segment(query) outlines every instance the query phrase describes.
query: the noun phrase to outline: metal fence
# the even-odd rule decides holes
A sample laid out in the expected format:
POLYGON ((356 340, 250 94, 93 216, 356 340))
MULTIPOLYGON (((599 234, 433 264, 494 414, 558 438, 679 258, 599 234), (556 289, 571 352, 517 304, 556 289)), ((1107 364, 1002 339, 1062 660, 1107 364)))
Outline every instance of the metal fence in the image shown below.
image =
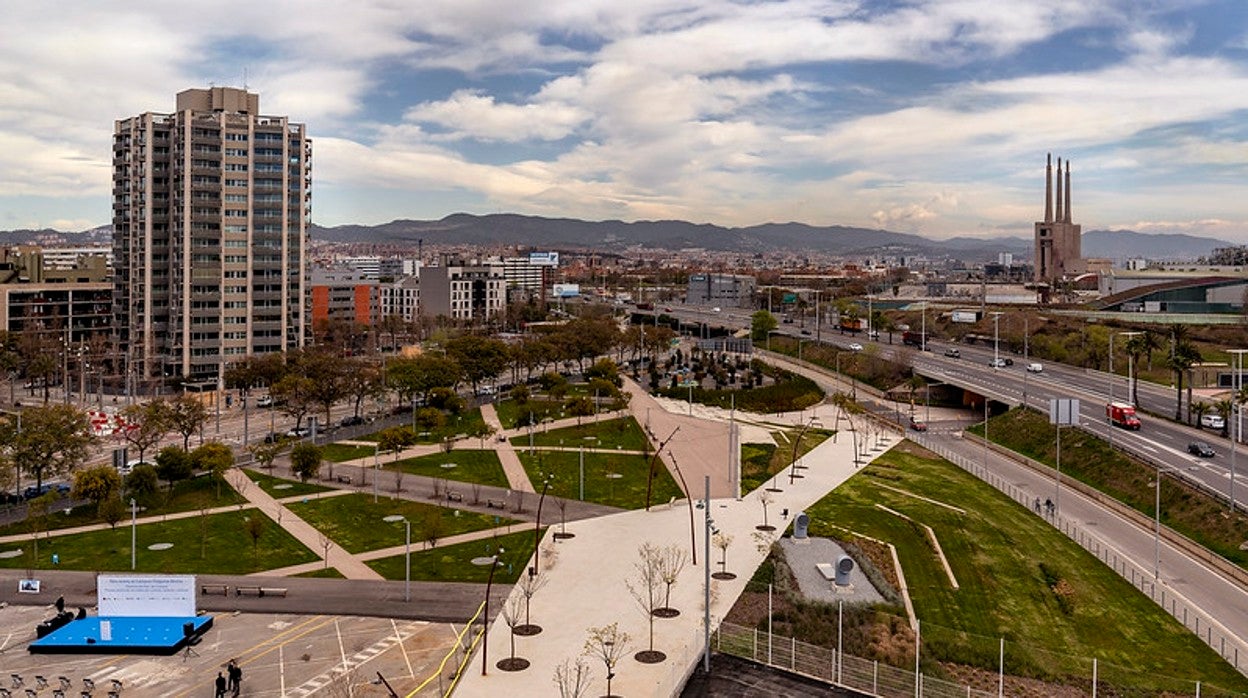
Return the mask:
MULTIPOLYGON (((1152 572, 1082 526, 1076 521, 1057 514, 1047 515, 1037 513, 1072 540, 1112 569, 1181 623, 1239 671, 1248 675, 1248 644, 1225 628, 1207 613, 1175 591, 1157 583, 1152 572)), ((983 462, 976 462, 950 451, 928 438, 916 435, 910 438, 1005 494, 1029 511, 1033 511, 1035 494, 1024 490, 985 468, 983 462)))

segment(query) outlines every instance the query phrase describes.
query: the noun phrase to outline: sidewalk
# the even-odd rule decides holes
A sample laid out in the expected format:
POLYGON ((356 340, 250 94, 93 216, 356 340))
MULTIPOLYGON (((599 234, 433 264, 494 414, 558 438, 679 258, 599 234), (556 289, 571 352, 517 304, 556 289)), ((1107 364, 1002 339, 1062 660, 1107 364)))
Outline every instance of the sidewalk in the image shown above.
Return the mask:
MULTIPOLYGON (((494 448, 509 482, 511 489, 519 491, 536 492, 513 446, 509 437, 502 441, 494 440, 494 448)), ((491 402, 480 406, 483 420, 496 431, 498 435, 506 436, 495 408, 491 402)))

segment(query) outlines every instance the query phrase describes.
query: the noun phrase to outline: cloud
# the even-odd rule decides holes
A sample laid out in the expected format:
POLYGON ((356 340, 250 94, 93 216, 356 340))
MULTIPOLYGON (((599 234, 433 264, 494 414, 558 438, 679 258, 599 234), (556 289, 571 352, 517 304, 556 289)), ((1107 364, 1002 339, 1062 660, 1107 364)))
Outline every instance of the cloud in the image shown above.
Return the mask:
POLYGON ((567 136, 590 116, 586 110, 565 103, 553 102, 518 104, 497 103, 493 97, 475 91, 461 90, 453 93, 449 99, 438 102, 426 102, 409 109, 403 117, 408 120, 434 124, 448 130, 448 139, 476 138, 480 140, 514 142, 532 139, 543 140, 557 140, 567 136))

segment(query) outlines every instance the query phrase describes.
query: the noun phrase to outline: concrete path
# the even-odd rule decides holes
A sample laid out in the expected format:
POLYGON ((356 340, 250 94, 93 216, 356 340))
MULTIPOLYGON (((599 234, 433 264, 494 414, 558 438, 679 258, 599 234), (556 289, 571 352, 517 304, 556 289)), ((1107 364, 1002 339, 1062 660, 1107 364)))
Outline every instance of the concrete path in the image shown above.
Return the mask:
MULTIPOLYGON (((502 441, 494 440, 493 445, 507 478, 510 488, 517 491, 536 492, 509 438, 502 441)), ((498 435, 506 436, 494 406, 494 404, 482 404, 480 409, 484 421, 495 430, 498 435)))
MULTIPOLYGON (((437 547, 441 547, 491 538, 495 536, 507 535, 519 529, 515 526, 506 526, 475 531, 439 539, 437 547)), ((320 570, 326 566, 322 560, 252 574, 251 576, 296 576, 320 570)), ((361 561, 371 561, 404 554, 407 550, 405 546, 399 545, 359 553, 354 556, 361 561)), ((430 549, 424 541, 413 540, 411 552, 415 553, 430 549)))
MULTIPOLYGON (((493 663, 510 655, 509 628, 500 620, 493 623, 488 640, 487 675, 481 676, 479 651, 456 692, 456 696, 550 695, 552 674, 561 662, 581 655, 590 628, 616 624, 629 635, 628 650, 616 669, 611 692, 627 696, 675 695, 702 651, 706 523, 700 511, 693 526, 698 566, 686 565, 672 591, 672 606, 682 611, 679 617, 655 621, 654 648, 668 654, 665 662, 643 665, 631 655, 649 646, 647 615, 640 610, 625 584, 637 585, 638 548, 644 543, 675 546, 691 555, 689 510, 682 505, 627 512, 568 524, 574 538, 557 542, 548 534, 541 545, 541 571, 546 583, 531 600, 532 621, 544 628, 540 635, 516 638, 516 655, 531 661, 531 667, 519 672, 501 672, 493 663)), ((710 514, 717 530, 734 538, 727 555, 727 569, 739 575, 733 581, 712 580, 709 591, 713 627, 728 612, 785 524, 779 513, 785 508, 794 514, 824 496, 856 472, 851 439, 828 440, 801 458, 805 476, 789 487, 786 473, 767 484, 778 492, 759 489, 742 498, 712 496, 710 514), (764 520, 763 496, 773 499, 767 508, 769 519, 779 530, 765 533, 756 529, 764 520)), ((699 473, 690 485, 700 499, 704 476, 723 470, 727 425, 721 424, 722 450, 706 445, 714 430, 689 428, 690 443, 676 449, 681 467, 699 473), (705 459, 684 455, 700 449, 710 451, 705 459)), ((687 424, 644 402, 637 403, 643 415, 649 406, 651 423, 658 434, 664 425, 679 424, 683 427, 671 444, 682 442, 687 424)), ((589 695, 601 695, 606 688, 601 660, 587 659, 593 673, 589 695)), ((715 561, 720 551, 712 548, 715 561)))
POLYGON ((670 412, 639 384, 625 377, 624 388, 630 395, 629 410, 650 437, 653 447, 657 448, 663 441, 676 434, 666 446, 661 460, 667 465, 678 485, 682 482, 681 473, 686 485, 694 490, 692 496, 701 497, 701 485, 704 476, 711 476, 712 498, 737 497, 735 465, 739 460, 739 454, 731 454, 728 422, 710 421, 694 416, 670 412))
POLYGON ((286 531, 311 550, 317 552, 348 579, 373 580, 382 580, 382 576, 331 540, 327 549, 322 543, 322 537, 319 531, 293 513, 261 488, 254 485, 241 470, 234 468, 227 472, 227 481, 238 490, 257 508, 275 521, 286 531))

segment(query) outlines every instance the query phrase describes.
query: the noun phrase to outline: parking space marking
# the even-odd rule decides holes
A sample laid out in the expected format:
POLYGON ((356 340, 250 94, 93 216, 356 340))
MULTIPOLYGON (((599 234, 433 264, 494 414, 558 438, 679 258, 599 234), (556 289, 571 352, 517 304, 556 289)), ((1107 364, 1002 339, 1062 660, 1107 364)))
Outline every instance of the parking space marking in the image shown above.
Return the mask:
MULTIPOLYGON (((339 637, 340 648, 343 654, 341 663, 283 694, 301 698, 315 693, 322 688, 333 683, 339 677, 346 677, 348 693, 353 694, 353 687, 350 682, 352 671, 380 656, 396 645, 403 649, 404 642, 415 634, 417 628, 428 624, 423 622, 410 622, 401 631, 391 619, 395 635, 383 637, 372 645, 363 649, 348 657, 345 655, 340 632, 339 637)), ((415 677, 410 662, 407 663, 410 676, 415 677)), ((405 661, 408 661, 405 649, 403 651, 405 661)))

